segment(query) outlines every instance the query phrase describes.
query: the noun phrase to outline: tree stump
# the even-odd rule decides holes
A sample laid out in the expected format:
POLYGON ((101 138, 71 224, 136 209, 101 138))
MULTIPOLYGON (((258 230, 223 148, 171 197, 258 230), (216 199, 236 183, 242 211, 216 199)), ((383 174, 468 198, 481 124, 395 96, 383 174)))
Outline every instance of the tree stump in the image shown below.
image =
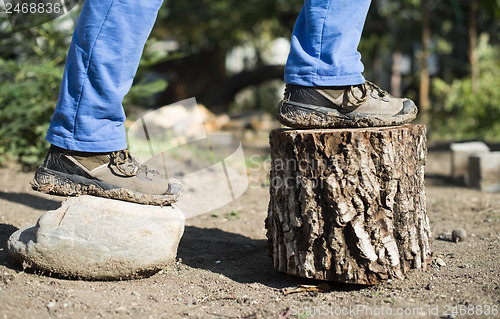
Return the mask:
POLYGON ((424 186, 424 170, 426 151, 426 126, 411 124, 397 127, 315 130, 278 129, 270 133, 271 156, 270 191, 270 200, 266 225, 269 249, 276 269, 282 272, 303 277, 351 283, 373 285, 391 278, 403 278, 410 268, 428 268, 430 261, 430 229, 426 210, 424 186))

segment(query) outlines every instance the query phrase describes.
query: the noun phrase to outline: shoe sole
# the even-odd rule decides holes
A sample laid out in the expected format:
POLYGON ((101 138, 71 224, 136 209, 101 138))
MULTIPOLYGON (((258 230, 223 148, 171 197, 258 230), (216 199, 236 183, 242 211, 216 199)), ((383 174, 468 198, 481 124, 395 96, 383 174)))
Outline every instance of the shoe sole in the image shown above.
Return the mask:
POLYGON ((297 103, 291 101, 283 100, 279 104, 276 113, 276 118, 283 124, 290 127, 302 129, 319 128, 335 128, 348 127, 355 128, 370 127, 395 126, 405 124, 414 120, 417 114, 417 109, 414 103, 409 100, 412 103, 405 103, 403 110, 399 114, 385 116, 383 115, 375 116, 363 114, 355 112, 351 112, 344 114, 335 109, 331 108, 297 103))
POLYGON ((179 199, 180 195, 164 195, 146 194, 124 188, 120 188, 110 184, 97 180, 93 180, 80 176, 67 174, 59 172, 40 166, 35 173, 34 179, 31 184, 33 190, 49 194, 63 196, 70 196, 89 195, 106 198, 119 200, 147 205, 164 206, 170 205, 179 199))

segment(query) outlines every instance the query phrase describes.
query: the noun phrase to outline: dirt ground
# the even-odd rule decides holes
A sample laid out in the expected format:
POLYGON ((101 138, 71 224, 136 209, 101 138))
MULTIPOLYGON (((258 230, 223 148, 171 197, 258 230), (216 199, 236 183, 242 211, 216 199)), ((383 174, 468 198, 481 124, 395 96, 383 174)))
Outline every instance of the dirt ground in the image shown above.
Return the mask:
MULTIPOLYGON (((403 281, 391 281, 372 287, 329 283, 330 292, 305 292, 285 294, 286 289, 303 284, 316 285, 320 282, 286 275, 274 270, 266 246, 264 220, 266 216, 269 193, 268 188, 251 183, 246 192, 235 201, 215 211, 188 219, 175 263, 149 278, 129 281, 96 282, 75 280, 46 276, 22 268, 21 264, 11 258, 6 251, 6 243, 9 236, 19 228, 33 225, 43 212, 58 208, 62 199, 34 192, 29 185, 33 173, 23 171, 15 167, 0 169, 0 318, 50 318, 54 317, 77 318, 223 318, 380 318, 384 317, 425 318, 500 318, 500 264, 498 255, 500 250, 500 193, 487 193, 451 184, 448 177, 450 170, 450 155, 446 148, 436 146, 429 149, 426 171, 427 208, 433 234, 433 264, 430 270, 412 270, 403 281), (459 227, 465 228, 468 237, 466 241, 457 243, 441 239, 459 227)), ((267 151, 264 143, 244 147, 245 156, 264 155, 267 151)), ((265 171, 249 170, 265 183, 265 171)))

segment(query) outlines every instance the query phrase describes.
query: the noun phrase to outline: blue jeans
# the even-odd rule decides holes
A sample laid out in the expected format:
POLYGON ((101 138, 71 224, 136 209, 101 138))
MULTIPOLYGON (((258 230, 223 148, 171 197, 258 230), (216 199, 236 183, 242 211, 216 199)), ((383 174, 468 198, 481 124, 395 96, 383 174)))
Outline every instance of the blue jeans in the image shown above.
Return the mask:
POLYGON ((291 41, 291 47, 285 69, 285 83, 307 86, 330 86, 353 85, 364 83, 365 79, 362 75, 364 67, 361 61, 361 56, 357 49, 371 0, 306 0, 296 22, 291 41))
POLYGON ((52 144, 67 149, 88 152, 110 152, 127 148, 127 143, 124 123, 125 115, 122 105, 122 100, 131 87, 142 53, 146 41, 151 31, 163 0, 85 0, 69 49, 57 104, 45 139, 52 144))
MULTIPOLYGON (((150 33, 163 0, 85 0, 70 46, 57 104, 46 138, 48 142, 62 148, 87 152, 108 152, 121 150, 127 147, 122 100, 129 90, 136 72, 145 43, 150 33)), ((357 48, 370 2, 370 0, 306 0, 294 28, 290 51, 285 70, 285 83, 313 86, 355 85, 364 82, 362 74, 363 68, 357 48)))

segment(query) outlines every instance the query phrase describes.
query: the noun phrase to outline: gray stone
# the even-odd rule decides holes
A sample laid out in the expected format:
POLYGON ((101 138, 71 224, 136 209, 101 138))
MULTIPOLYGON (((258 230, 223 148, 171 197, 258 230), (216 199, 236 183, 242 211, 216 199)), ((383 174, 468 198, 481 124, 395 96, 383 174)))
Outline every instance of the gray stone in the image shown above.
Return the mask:
POLYGON ((452 231, 451 240, 454 242, 462 242, 466 240, 467 236, 466 231, 462 228, 457 228, 452 231))
POLYGON ((446 265, 446 263, 439 257, 437 258, 436 258, 435 262, 438 267, 445 267, 446 265))
POLYGON ((452 152, 452 169, 451 176, 453 180, 461 182, 469 186, 468 167, 468 162, 471 155, 487 153, 491 150, 489 148, 485 143, 481 142, 466 142, 464 143, 452 143, 450 147, 452 152))
POLYGON ((179 242, 184 230, 185 217, 176 206, 152 206, 90 196, 68 198, 59 209, 44 213, 39 219, 36 225, 16 231, 8 240, 8 249, 10 254, 25 266, 64 276, 88 279, 126 279, 142 277, 154 273, 175 259, 179 242))
POLYGON ((500 152, 492 152, 490 153, 472 155, 469 159, 469 174, 470 186, 480 189, 487 192, 500 192, 500 152))

